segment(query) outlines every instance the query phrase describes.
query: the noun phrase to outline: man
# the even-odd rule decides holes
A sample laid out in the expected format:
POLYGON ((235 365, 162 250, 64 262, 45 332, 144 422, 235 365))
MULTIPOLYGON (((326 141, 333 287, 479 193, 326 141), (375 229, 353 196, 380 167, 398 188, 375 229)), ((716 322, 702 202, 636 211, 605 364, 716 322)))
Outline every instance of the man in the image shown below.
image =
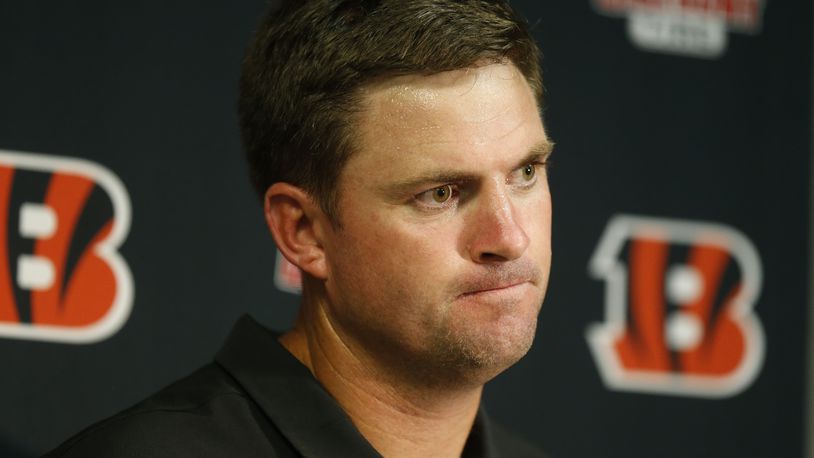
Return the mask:
POLYGON ((316 0, 288 2, 265 19, 245 59, 241 84, 241 125, 254 183, 263 200, 267 224, 281 253, 303 272, 303 299, 295 328, 278 337, 247 318, 240 321, 214 363, 138 405, 81 433, 54 452, 58 456, 380 456, 392 457, 539 456, 537 450, 493 425, 479 405, 484 384, 525 355, 532 342, 548 278, 551 207, 545 165, 552 148, 540 118, 541 85, 536 47, 526 27, 503 1, 431 0, 316 0))

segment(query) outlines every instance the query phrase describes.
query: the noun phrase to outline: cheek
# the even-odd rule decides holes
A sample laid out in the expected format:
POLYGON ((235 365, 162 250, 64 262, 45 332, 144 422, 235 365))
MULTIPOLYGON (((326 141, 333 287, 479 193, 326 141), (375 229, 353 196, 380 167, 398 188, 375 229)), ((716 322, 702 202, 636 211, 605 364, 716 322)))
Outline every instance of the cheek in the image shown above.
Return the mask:
POLYGON ((436 239, 430 231, 425 237, 421 232, 405 231, 405 225, 387 225, 371 217, 365 228, 350 224, 344 228, 343 237, 336 239, 336 249, 329 264, 331 270, 327 284, 330 306, 337 324, 348 333, 355 335, 371 335, 383 339, 388 335, 397 335, 402 344, 417 348, 421 346, 425 332, 436 327, 443 311, 454 270, 444 263, 451 258, 450 253, 443 254, 440 249, 444 244, 431 243, 436 239))
POLYGON ((345 295, 364 295, 368 301, 378 296, 385 300, 386 296, 405 293, 403 283, 408 282, 411 277, 406 269, 411 266, 417 252, 422 250, 418 241, 404 234, 385 219, 369 215, 366 220, 358 220, 346 223, 334 243, 330 262, 332 274, 336 280, 335 286, 345 288, 345 295))
POLYGON ((540 206, 539 211, 539 215, 536 219, 539 228, 538 230, 543 241, 547 247, 550 243, 552 220, 552 211, 550 198, 547 198, 540 206))
POLYGON ((523 228, 527 230, 527 234, 530 238, 546 240, 550 239, 552 215, 552 208, 551 197, 546 186, 541 190, 541 194, 534 198, 522 202, 519 207, 523 228))
POLYGON ((355 299, 378 304, 381 308, 390 309, 399 308, 392 302, 399 302, 417 307, 423 302, 436 302, 444 298, 432 296, 443 294, 454 273, 455 243, 453 232, 447 227, 442 228, 425 225, 420 226, 387 216, 370 216, 364 223, 347 224, 343 231, 343 237, 337 241, 335 258, 332 263, 332 270, 336 278, 335 285, 344 289, 344 296, 356 296, 355 299))

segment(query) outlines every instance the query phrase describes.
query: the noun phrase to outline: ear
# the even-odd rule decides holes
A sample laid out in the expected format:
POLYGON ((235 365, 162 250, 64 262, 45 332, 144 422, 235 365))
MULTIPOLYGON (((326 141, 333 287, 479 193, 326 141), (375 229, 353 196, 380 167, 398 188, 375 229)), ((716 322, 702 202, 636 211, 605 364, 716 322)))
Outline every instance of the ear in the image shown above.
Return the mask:
POLYGON ((327 279, 327 266, 321 241, 322 227, 327 220, 322 210, 304 190, 287 183, 278 182, 269 187, 264 197, 264 210, 266 222, 279 250, 285 258, 311 276, 320 279, 327 279))

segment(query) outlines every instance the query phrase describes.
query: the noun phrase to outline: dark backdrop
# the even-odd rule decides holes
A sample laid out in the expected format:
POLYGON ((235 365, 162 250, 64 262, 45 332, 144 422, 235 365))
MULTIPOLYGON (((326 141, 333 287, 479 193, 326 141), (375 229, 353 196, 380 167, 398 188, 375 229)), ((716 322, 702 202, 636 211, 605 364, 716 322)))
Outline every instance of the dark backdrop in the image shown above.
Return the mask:
MULTIPOLYGON (((803 455, 805 367, 811 171, 812 7, 809 1, 768 2, 760 11, 761 25, 745 31, 734 24, 724 31, 726 49, 714 58, 642 49, 626 33, 630 14, 603 14, 599 1, 578 0, 567 2, 514 2, 532 23, 544 54, 547 129, 557 144, 550 180, 555 203, 553 273, 534 348, 524 360, 487 386, 487 405, 494 416, 558 457, 625 456, 793 457, 803 455), (605 321, 605 282, 592 276, 587 267, 609 220, 621 214, 720 224, 736 229, 752 242, 762 263, 763 281, 754 309, 765 333, 765 352, 755 376, 741 393, 715 398, 611 389, 604 382, 585 336, 588 326, 605 321)), ((107 167, 123 181, 132 203, 132 226, 120 251, 133 275, 134 295, 131 314, 119 332, 98 343, 74 344, 0 337, 0 456, 30 456, 46 450, 93 421, 120 410, 209 360, 237 316, 247 311, 272 328, 286 328, 292 320, 298 297, 274 287, 275 251, 242 163, 235 111, 237 73, 244 47, 264 7, 264 2, 29 2, 0 2, 0 149, 87 159, 107 167)))

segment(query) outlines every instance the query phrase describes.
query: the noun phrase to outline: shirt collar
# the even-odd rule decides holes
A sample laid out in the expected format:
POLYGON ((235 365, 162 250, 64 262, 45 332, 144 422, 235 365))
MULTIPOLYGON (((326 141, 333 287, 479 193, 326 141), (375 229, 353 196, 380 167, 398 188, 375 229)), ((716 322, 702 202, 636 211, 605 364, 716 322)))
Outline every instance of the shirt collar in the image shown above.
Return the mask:
MULTIPOLYGON (((243 315, 235 325, 221 350, 216 354, 215 359, 242 387, 297 450, 305 457, 381 457, 356 428, 343 410, 306 368, 278 342, 279 335, 263 327, 247 315, 243 315)), ((491 426, 483 406, 481 406, 464 450, 463 457, 499 458, 492 435, 491 426)))

